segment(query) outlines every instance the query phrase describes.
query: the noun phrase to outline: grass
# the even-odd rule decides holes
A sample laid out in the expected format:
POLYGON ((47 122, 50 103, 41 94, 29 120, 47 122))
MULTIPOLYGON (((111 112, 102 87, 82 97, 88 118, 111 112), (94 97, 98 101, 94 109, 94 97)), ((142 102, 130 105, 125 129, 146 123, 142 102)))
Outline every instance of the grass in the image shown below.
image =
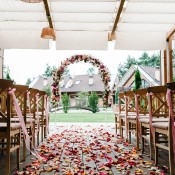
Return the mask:
POLYGON ((68 114, 62 113, 50 113, 50 122, 90 122, 88 123, 93 122, 97 122, 95 123, 99 122, 102 123, 106 122, 110 123, 114 123, 114 114, 112 113, 90 113, 84 112, 86 113, 66 113, 68 114))

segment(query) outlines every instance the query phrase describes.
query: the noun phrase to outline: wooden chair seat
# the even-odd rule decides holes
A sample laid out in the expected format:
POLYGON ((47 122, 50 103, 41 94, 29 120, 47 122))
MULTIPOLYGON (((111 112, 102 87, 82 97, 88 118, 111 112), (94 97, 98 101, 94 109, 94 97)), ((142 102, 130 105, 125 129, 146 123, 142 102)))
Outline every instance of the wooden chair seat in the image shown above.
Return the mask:
MULTIPOLYGON (((155 128, 158 128, 167 130, 169 126, 169 123, 167 122, 161 122, 157 123, 153 123, 153 125, 151 125, 155 128)), ((175 127, 175 122, 174 125, 175 127)))
MULTIPOLYGON (((19 122, 19 118, 15 118, 15 117, 10 120, 13 122, 19 122)), ((30 118, 26 118, 26 124, 30 124, 30 118)), ((34 123, 35 123, 35 119, 31 118, 31 122, 34 123)))
MULTIPOLYGON (((170 120, 167 118, 154 118, 153 117, 152 122, 167 122, 170 120)), ((150 122, 149 117, 148 119, 146 118, 142 118, 144 119, 140 119, 141 124, 142 123, 149 124, 150 122)))
MULTIPOLYGON (((11 123, 10 130, 13 131, 17 129, 20 129, 21 127, 19 123, 11 123)), ((0 123, 0 130, 7 130, 7 123, 0 123)))
MULTIPOLYGON (((140 115, 140 119, 145 119, 150 117, 147 115, 140 115)), ((128 116, 127 118, 130 120, 136 120, 136 116, 128 116)))

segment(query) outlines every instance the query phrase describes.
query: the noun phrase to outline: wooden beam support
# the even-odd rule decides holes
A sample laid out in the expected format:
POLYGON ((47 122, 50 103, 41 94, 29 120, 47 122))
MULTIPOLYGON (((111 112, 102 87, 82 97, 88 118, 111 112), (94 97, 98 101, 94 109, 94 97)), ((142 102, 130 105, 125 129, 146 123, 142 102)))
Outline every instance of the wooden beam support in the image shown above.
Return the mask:
POLYGON ((51 17, 49 8, 48 3, 48 1, 47 0, 43 0, 45 8, 46 14, 47 19, 48 19, 50 29, 51 28, 53 28, 53 25, 51 17))
POLYGON ((161 85, 166 85, 167 81, 167 61, 166 54, 166 50, 161 50, 160 57, 161 55, 161 67, 160 72, 161 70, 161 85))
POLYGON ((172 36, 167 42, 166 48, 166 52, 167 64, 167 83, 169 83, 173 82, 173 68, 172 55, 172 51, 173 53, 172 48, 172 36))
POLYGON ((111 36, 112 38, 116 30, 118 22, 119 22, 122 11, 124 6, 125 0, 120 0, 120 4, 119 7, 115 21, 113 27, 111 34, 111 36))
POLYGON ((171 37, 175 34, 175 25, 174 25, 171 30, 167 33, 167 39, 166 37, 167 43, 169 41, 171 37))

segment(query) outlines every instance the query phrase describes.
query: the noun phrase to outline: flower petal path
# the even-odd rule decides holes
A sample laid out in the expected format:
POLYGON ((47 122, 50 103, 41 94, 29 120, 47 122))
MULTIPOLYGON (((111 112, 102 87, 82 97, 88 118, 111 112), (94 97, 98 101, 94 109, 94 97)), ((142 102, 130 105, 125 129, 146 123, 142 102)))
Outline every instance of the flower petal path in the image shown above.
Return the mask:
POLYGON ((37 149, 38 153, 45 159, 39 160, 35 158, 32 158, 31 163, 28 164, 20 171, 15 172, 15 175, 24 175, 28 174, 33 175, 42 174, 65 175, 118 175, 116 174, 133 175, 150 174, 165 175, 167 170, 165 167, 164 170, 159 170, 158 167, 154 167, 151 162, 144 160, 143 156, 131 145, 123 140, 120 136, 115 134, 115 129, 110 125, 99 125, 98 126, 87 125, 83 127, 76 125, 71 125, 67 127, 60 125, 54 130, 55 134, 53 134, 40 145, 37 149))

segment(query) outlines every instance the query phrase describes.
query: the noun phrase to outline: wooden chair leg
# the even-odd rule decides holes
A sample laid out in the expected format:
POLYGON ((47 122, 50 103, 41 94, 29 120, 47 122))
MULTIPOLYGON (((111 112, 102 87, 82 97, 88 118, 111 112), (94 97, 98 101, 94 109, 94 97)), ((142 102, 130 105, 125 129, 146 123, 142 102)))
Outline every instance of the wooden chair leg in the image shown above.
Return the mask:
POLYGON ((158 162, 158 146, 157 148, 156 143, 158 143, 159 135, 160 134, 155 131, 154 134, 154 141, 155 155, 155 166, 157 166, 158 162))
POLYGON ((142 142, 141 143, 142 149, 142 153, 146 152, 145 151, 144 149, 145 141, 145 140, 142 136, 143 134, 144 136, 144 128, 141 124, 141 134, 142 142))
POLYGON ((10 173, 10 153, 11 141, 10 140, 12 139, 7 139, 7 143, 6 156, 6 175, 9 175, 10 173))
POLYGON ((174 149, 173 151, 173 143, 172 139, 172 137, 173 139, 172 134, 170 130, 168 138, 169 150, 169 163, 170 175, 175 175, 175 171, 174 160, 174 156, 173 152, 174 150, 175 151, 174 149))
POLYGON ((150 157, 152 161, 154 158, 154 139, 152 134, 150 130, 150 157))
MULTIPOLYGON (((115 123, 116 133, 117 135, 117 126, 118 120, 116 114, 115 117, 115 123)), ((45 128, 46 128, 46 127, 45 126, 45 128)))
POLYGON ((43 141, 44 131, 44 126, 43 128, 44 123, 43 116, 41 116, 41 141, 43 141))
POLYGON ((132 127, 131 126, 131 122, 128 122, 128 126, 129 138, 129 143, 131 143, 131 131, 132 127))
POLYGON ((137 150, 140 150, 139 145, 139 126, 137 122, 136 125, 136 146, 137 150))

